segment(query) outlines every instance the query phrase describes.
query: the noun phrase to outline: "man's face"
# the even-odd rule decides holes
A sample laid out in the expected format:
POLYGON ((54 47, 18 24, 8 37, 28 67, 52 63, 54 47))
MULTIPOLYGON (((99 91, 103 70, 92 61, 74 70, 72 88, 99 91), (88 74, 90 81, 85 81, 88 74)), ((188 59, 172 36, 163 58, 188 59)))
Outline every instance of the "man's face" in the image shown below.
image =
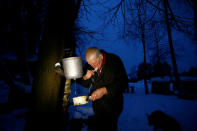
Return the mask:
POLYGON ((102 55, 96 56, 97 55, 92 55, 88 57, 86 57, 87 64, 88 63, 90 65, 95 69, 95 68, 100 69, 102 64, 102 55))

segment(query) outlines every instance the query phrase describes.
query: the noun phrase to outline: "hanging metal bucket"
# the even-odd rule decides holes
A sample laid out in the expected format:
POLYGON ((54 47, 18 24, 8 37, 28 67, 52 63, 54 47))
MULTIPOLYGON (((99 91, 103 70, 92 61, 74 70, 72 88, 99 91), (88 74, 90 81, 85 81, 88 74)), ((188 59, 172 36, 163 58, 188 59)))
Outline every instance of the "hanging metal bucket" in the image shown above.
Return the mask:
POLYGON ((65 77, 68 79, 74 79, 81 78, 83 76, 83 72, 82 61, 81 57, 68 57, 70 58, 66 58, 62 59, 63 66, 64 72, 65 77))

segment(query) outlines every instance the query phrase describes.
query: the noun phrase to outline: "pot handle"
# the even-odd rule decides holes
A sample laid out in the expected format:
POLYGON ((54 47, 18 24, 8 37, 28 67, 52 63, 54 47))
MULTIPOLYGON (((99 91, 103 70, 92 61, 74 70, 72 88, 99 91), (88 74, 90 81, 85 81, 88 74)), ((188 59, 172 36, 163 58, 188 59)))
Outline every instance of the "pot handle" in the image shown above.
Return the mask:
POLYGON ((54 71, 59 75, 63 77, 65 77, 64 72, 60 63, 61 62, 57 62, 54 67, 54 71))

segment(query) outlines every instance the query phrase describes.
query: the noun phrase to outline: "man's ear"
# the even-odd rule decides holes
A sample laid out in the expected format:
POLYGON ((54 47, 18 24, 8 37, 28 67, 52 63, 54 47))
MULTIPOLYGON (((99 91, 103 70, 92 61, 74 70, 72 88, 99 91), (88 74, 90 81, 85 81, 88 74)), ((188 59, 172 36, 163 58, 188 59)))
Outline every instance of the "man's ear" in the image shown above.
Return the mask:
POLYGON ((103 55, 101 54, 99 54, 99 56, 102 60, 103 59, 103 55))

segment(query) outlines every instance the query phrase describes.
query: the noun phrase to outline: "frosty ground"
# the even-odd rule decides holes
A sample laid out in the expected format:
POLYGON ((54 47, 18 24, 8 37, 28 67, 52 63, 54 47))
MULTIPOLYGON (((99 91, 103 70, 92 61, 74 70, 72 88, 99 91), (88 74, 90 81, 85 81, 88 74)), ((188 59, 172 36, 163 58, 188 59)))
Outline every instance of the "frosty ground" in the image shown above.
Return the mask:
MULTIPOLYGON (((184 131, 197 131, 197 99, 192 100, 188 100, 180 99, 174 95, 170 95, 154 94, 150 92, 148 95, 145 95, 143 80, 133 84, 134 88, 134 93, 124 93, 124 109, 119 119, 118 127, 120 131, 152 131, 154 126, 149 126, 148 123, 147 115, 156 110, 160 110, 162 111, 171 117, 177 120, 177 121, 181 126, 184 131)), ((24 126, 25 122, 25 114, 27 111, 27 109, 18 109, 9 114, 0 114, 0 131, 23 131, 24 126)), ((85 119, 89 116, 94 114, 91 107, 91 102, 90 103, 82 106, 70 106, 69 111, 70 115, 69 118, 71 119, 75 118, 76 119, 82 118, 85 119)), ((0 93, 1 103, 6 101, 7 99, 8 87, 1 80, 0 85, 0 93)), ((72 97, 78 95, 86 95, 88 92, 88 90, 78 85, 77 86, 78 92, 76 95, 74 92, 74 87, 72 84, 71 89, 72 87, 71 101, 72 103, 72 97)), ((83 125, 82 131, 87 131, 87 125, 83 125)), ((152 87, 149 81, 149 89, 152 87)))

